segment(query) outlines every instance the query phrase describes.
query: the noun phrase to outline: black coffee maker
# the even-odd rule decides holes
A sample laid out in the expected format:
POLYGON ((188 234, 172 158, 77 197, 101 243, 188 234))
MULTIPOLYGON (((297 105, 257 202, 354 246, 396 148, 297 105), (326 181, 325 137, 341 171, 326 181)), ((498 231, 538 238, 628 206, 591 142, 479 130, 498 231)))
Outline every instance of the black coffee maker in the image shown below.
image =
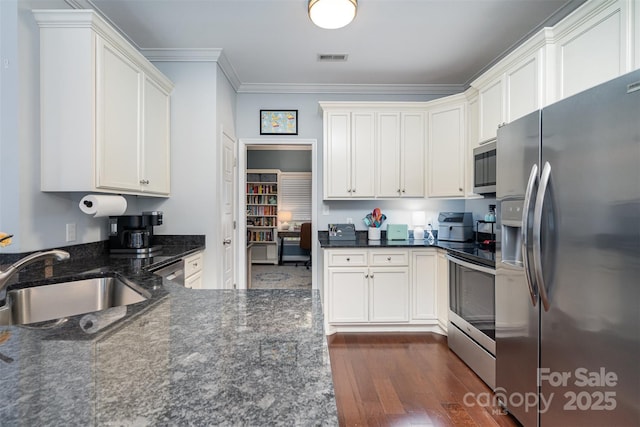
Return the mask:
POLYGON ((153 227, 157 225, 162 225, 163 221, 163 211, 150 211, 137 215, 113 216, 109 217, 109 236, 110 254, 115 255, 149 257, 160 253, 162 246, 154 244, 153 227))

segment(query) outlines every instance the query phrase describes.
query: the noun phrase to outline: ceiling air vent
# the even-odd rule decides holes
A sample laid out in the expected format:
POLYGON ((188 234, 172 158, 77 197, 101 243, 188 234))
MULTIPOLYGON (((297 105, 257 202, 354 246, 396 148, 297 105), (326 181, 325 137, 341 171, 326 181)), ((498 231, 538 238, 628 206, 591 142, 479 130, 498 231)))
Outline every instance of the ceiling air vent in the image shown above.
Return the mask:
POLYGON ((346 54, 318 54, 318 61, 323 62, 343 62, 347 61, 348 55, 346 54))

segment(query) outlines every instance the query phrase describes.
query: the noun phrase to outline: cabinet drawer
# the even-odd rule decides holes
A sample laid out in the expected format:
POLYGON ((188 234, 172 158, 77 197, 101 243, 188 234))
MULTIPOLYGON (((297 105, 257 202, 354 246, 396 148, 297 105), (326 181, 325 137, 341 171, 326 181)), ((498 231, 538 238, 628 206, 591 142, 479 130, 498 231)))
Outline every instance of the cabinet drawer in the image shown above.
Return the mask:
POLYGON ((332 251, 328 255, 328 267, 345 266, 367 266, 367 251, 340 252, 336 252, 332 251))
POLYGON ((192 275, 202 270, 203 260, 203 256, 202 252, 198 252, 198 253, 188 256, 184 258, 184 263, 185 277, 188 278, 192 275))
POLYGON ((202 274, 203 273, 199 272, 197 273, 192 275, 186 279, 185 280, 185 284, 184 284, 186 288, 197 289, 202 289, 202 274))
POLYGON ((371 251, 370 254, 369 266, 404 266, 408 265, 408 251, 384 251, 386 252, 371 251))

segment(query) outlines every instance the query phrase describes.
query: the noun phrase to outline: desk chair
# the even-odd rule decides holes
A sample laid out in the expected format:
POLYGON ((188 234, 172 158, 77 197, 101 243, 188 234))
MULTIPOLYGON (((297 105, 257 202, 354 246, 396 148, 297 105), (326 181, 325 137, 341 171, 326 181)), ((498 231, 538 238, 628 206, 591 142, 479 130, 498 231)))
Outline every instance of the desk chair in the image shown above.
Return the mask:
POLYGON ((309 259, 305 263, 307 270, 311 264, 312 236, 311 237, 312 226, 313 225, 309 222, 301 224, 300 233, 300 243, 299 245, 302 250, 307 251, 309 255, 309 259))

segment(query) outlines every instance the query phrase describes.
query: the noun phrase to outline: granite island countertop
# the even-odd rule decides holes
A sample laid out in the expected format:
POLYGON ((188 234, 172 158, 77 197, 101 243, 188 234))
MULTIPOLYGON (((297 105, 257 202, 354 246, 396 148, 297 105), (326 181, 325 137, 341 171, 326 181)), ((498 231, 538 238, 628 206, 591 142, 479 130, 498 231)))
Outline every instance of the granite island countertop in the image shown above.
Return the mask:
POLYGON ((89 269, 93 274, 120 273, 151 293, 149 301, 71 318, 61 326, 51 329, 30 329, 19 326, 0 326, 0 421, 5 425, 338 425, 337 414, 319 292, 306 290, 195 290, 183 288, 150 273, 147 267, 131 266, 128 261, 105 258, 54 264, 55 276, 81 277, 89 269), (92 328, 83 328, 82 319, 93 315, 92 328))

